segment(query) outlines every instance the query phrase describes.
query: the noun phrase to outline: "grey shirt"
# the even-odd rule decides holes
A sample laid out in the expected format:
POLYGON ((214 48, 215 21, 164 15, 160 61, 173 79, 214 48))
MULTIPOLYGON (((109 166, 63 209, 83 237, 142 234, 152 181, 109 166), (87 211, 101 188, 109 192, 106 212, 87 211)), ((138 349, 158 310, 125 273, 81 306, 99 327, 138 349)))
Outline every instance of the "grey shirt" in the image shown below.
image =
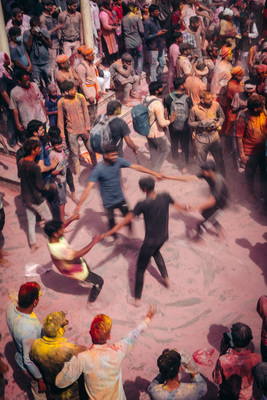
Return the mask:
MULTIPOLYGON (((30 53, 30 57, 32 64, 37 65, 49 64, 50 61, 49 56, 49 52, 48 48, 43 42, 40 38, 36 37, 33 38, 32 47, 30 53)), ((28 31, 24 32, 23 39, 24 43, 28 41, 30 37, 31 33, 29 29, 28 31)), ((44 29, 41 29, 42 34, 44 38, 50 40, 50 35, 48 31, 44 29)))
POLYGON ((140 37, 144 35, 144 27, 141 18, 133 13, 128 13, 127 15, 123 17, 121 22, 123 37, 124 35, 124 40, 126 49, 131 49, 139 47, 142 43, 142 38, 140 37))

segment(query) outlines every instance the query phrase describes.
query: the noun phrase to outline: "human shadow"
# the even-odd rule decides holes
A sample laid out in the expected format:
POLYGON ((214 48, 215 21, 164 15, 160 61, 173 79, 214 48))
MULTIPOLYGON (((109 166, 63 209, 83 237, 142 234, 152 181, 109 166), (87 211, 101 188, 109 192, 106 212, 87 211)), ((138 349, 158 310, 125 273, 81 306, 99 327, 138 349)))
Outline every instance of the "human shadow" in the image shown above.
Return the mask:
MULTIPOLYGON (((90 289, 80 285, 79 281, 65 276, 52 270, 51 270, 46 273, 40 276, 41 280, 45 287, 50 289, 58 293, 67 293, 71 295, 81 295, 88 294, 90 289)), ((42 266, 47 269, 51 268, 52 262, 51 260, 50 262, 42 266)))
POLYGON ((127 400, 136 400, 140 398, 141 393, 146 392, 147 389, 150 383, 149 381, 139 376, 137 377, 136 377, 135 381, 127 380, 125 381, 123 386, 127 400))
POLYGON ((217 385, 213 382, 209 380, 206 376, 202 375, 202 376, 205 381, 207 385, 207 391, 206 395, 202 397, 202 400, 208 400, 213 399, 213 400, 217 398, 218 397, 218 393, 219 391, 217 385))
POLYGON ((211 326, 210 324, 209 331, 207 337, 209 344, 219 352, 220 352, 220 347, 221 341, 223 337, 223 333, 229 331, 229 329, 228 327, 221 324, 212 324, 211 326))
POLYGON ((266 231, 263 235, 263 239, 265 240, 263 243, 257 242, 254 246, 248 239, 244 238, 238 238, 235 240, 238 245, 249 250, 249 258, 262 270, 262 274, 264 278, 266 285, 267 283, 267 270, 266 266, 267 254, 267 233, 266 231))
POLYGON ((11 341, 6 344, 4 352, 6 358, 10 367, 12 368, 13 372, 13 378, 16 383, 20 389, 22 391, 27 393, 29 400, 33 400, 33 398, 30 385, 30 379, 26 376, 18 365, 15 360, 16 349, 15 344, 11 341))
POLYGON ((109 228, 107 222, 105 223, 102 219, 102 218, 105 214, 103 210, 102 212, 97 212, 90 208, 88 208, 84 210, 84 214, 80 220, 76 221, 75 228, 73 229, 71 234, 69 238, 68 237, 68 242, 70 242, 74 239, 76 235, 80 230, 84 229, 92 236, 94 236, 99 233, 107 232, 109 228))

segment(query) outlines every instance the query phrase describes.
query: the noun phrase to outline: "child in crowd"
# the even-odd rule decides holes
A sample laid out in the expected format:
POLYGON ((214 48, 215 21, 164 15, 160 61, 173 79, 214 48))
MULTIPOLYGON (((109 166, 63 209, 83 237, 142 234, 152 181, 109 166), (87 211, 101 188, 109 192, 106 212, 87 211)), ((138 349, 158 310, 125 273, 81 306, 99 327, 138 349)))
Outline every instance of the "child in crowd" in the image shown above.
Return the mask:
POLYGON ((57 104, 59 100, 61 97, 57 92, 57 88, 55 84, 49 84, 47 88, 48 92, 48 96, 46 100, 45 101, 45 106, 46 112, 49 118, 49 123, 50 127, 55 126, 57 126, 57 112, 58 114, 57 108, 57 104))
MULTIPOLYGON (((72 199, 76 205, 78 202, 76 198, 75 189, 75 188, 73 180, 73 176, 69 166, 68 160, 70 155, 69 150, 64 140, 62 141, 63 147, 63 149, 65 154, 65 158, 67 163, 66 172, 66 181, 69 187, 71 194, 72 199)), ((51 126, 48 132, 50 140, 53 137, 60 137, 60 129, 56 126, 51 126)))

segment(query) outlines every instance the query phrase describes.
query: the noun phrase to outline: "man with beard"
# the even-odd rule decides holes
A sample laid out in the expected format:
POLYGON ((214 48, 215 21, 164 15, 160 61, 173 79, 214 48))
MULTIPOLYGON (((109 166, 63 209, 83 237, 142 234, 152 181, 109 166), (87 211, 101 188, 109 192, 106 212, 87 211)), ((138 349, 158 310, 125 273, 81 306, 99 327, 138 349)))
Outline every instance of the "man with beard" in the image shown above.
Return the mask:
POLYGON ((11 91, 10 98, 10 108, 13 112, 16 125, 20 137, 20 141, 23 142, 25 139, 25 131, 27 128, 28 123, 32 120, 37 119, 44 124, 47 122, 47 118, 43 102, 43 97, 38 87, 34 82, 30 82, 30 77, 28 71, 18 71, 17 76, 18 85, 11 91))
POLYGON ((120 168, 130 168, 140 172, 146 173, 154 176, 158 179, 162 179, 162 175, 140 165, 134 164, 118 156, 118 151, 116 146, 112 144, 107 144, 105 147, 103 157, 103 161, 96 166, 89 177, 87 185, 75 210, 75 213, 79 213, 81 207, 94 186, 95 186, 98 181, 100 185, 100 192, 104 207, 108 220, 110 228, 111 229, 115 226, 114 213, 114 209, 119 209, 124 216, 129 212, 128 206, 126 202, 122 191, 120 177, 120 168))
POLYGON ((13 27, 16 27, 21 29, 21 34, 23 37, 24 32, 30 29, 30 18, 29 16, 24 14, 22 10, 20 8, 16 7, 11 12, 11 19, 7 22, 6 26, 6 30, 8 34, 9 33, 9 29, 13 27))
POLYGON ((214 158, 218 169, 222 176, 225 176, 225 169, 220 139, 218 131, 218 128, 222 126, 225 118, 223 111, 218 102, 212 100, 211 92, 207 91, 202 91, 200 94, 200 103, 194 106, 190 111, 188 123, 191 128, 196 129, 195 146, 199 163, 199 165, 205 164, 209 151, 214 158))
POLYGON ((58 66, 58 71, 56 75, 56 82, 61 90, 61 84, 65 81, 69 81, 74 83, 75 87, 79 87, 82 83, 82 81, 78 74, 75 71, 70 65, 69 59, 68 58, 65 54, 61 54, 56 58, 56 62, 58 66))
POLYGON ((236 122, 236 134, 239 153, 241 161, 245 166, 245 170, 246 182, 250 201, 255 201, 254 186, 254 179, 258 165, 260 170, 261 191, 261 195, 265 200, 265 205, 267 198, 267 192, 266 188, 267 180, 265 158, 265 153, 266 147, 265 143, 267 138, 267 118, 264 112, 264 97, 259 95, 253 95, 248 100, 247 104, 248 110, 241 112, 236 122))

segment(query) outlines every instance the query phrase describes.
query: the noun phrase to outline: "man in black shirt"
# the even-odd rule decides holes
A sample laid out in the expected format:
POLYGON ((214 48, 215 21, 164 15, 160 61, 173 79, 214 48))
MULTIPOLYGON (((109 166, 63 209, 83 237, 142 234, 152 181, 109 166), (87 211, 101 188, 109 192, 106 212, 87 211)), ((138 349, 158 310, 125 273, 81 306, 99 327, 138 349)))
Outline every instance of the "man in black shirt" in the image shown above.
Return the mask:
POLYGON ((197 228, 198 234, 196 238, 199 238, 202 233, 205 232, 209 225, 213 225, 216 230, 219 237, 223 238, 223 229, 219 222, 216 219, 220 211, 226 207, 229 195, 225 180, 221 174, 217 171, 216 165, 214 161, 207 161, 201 166, 202 172, 198 175, 193 175, 173 177, 169 176, 164 176, 165 179, 171 179, 181 181, 188 181, 198 179, 205 179, 208 184, 210 188, 211 194, 205 202, 195 206, 189 206, 190 211, 199 211, 205 220, 199 223, 197 228))
POLYGON ((172 204, 180 211, 187 211, 188 207, 180 204, 173 199, 167 192, 157 194, 154 189, 155 183, 154 179, 150 177, 139 179, 140 190, 146 194, 146 200, 137 203, 133 211, 129 212, 123 220, 107 233, 102 236, 102 238, 107 237, 115 233, 122 227, 128 224, 137 216, 139 216, 143 212, 145 224, 145 238, 138 257, 135 288, 135 295, 134 306, 139 307, 143 287, 144 275, 150 259, 153 256, 160 272, 166 287, 170 286, 168 275, 164 260, 159 250, 168 238, 169 205, 172 204))
POLYGON ((164 99, 164 107, 165 119, 174 112, 177 112, 177 116, 173 123, 169 124, 169 128, 171 143, 171 147, 172 157, 176 164, 178 168, 182 170, 183 174, 187 172, 186 167, 187 163, 188 165, 189 157, 190 127, 189 129, 188 122, 189 112, 193 105, 191 98, 185 92, 185 78, 182 77, 173 79, 173 83, 175 91, 167 95, 164 99), (178 165, 178 145, 180 141, 182 153, 181 161, 178 165))
POLYGON ((28 139, 24 145, 25 157, 20 160, 18 164, 18 168, 21 180, 21 192, 22 200, 26 208, 26 213, 28 225, 29 241, 32 253, 38 249, 36 242, 35 228, 36 220, 36 213, 38 213, 46 222, 52 219, 52 215, 48 206, 43 196, 44 186, 40 166, 35 162, 36 157, 40 155, 41 151, 41 143, 34 139, 28 139))
POLYGON ((137 156, 137 148, 134 143, 130 137, 130 130, 128 124, 122 119, 118 117, 121 113, 121 109, 122 105, 119 101, 115 100, 111 100, 107 105, 107 112, 105 116, 101 115, 96 118, 94 125, 98 124, 103 117, 110 121, 108 123, 112 140, 112 144, 116 146, 118 150, 118 155, 123 158, 123 138, 126 143, 133 151, 137 156))

